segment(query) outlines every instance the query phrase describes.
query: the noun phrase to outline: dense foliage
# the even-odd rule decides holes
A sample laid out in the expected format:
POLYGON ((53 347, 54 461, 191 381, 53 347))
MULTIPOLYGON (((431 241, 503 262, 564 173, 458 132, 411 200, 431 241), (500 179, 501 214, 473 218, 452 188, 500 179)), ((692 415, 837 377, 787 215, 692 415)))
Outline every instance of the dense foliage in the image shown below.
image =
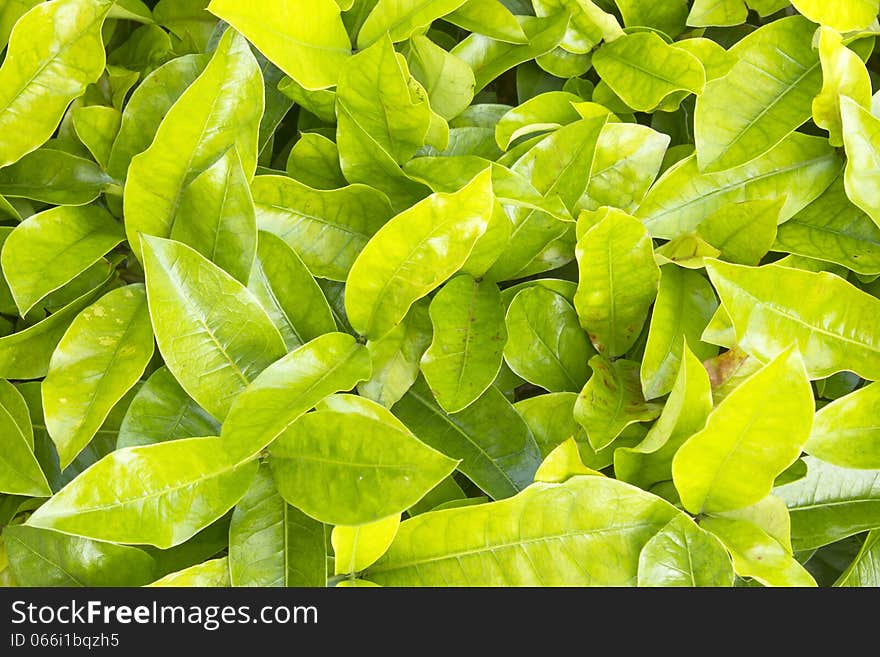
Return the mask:
POLYGON ((880 94, 874 97, 878 0, 210 0, 0 0, 0 266, 0 582, 7 585, 170 586, 566 585, 731 586, 880 585, 880 382, 880 222, 880 94))

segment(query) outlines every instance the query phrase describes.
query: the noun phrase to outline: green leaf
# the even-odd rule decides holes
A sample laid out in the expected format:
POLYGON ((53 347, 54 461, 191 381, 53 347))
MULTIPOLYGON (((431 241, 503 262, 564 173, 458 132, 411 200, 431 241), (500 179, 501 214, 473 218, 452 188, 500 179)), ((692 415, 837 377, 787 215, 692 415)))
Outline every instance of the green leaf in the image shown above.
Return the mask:
POLYGON ((658 3, 651 0, 614 0, 620 9, 626 27, 637 27, 641 26, 654 28, 673 38, 677 37, 684 29, 688 11, 686 0, 673 0, 666 2, 658 3))
POLYGON ((674 518, 646 543, 639 556, 638 583, 639 587, 732 587, 734 580, 733 565, 725 547, 715 536, 701 529, 683 514, 674 518))
POLYGON ((703 239, 694 234, 685 234, 671 240, 655 250, 655 260, 659 266, 673 264, 686 269, 704 269, 706 258, 716 258, 721 255, 721 252, 703 239))
POLYGON ((313 275, 334 280, 344 281, 357 256, 374 234, 393 214, 388 200, 381 192, 363 185, 353 185, 330 191, 313 189, 295 180, 281 176, 267 175, 254 177, 252 188, 259 229, 280 236, 298 255, 313 275))
POLYGON ((683 443, 703 428, 712 409, 713 399, 709 376, 703 364, 685 344, 673 387, 660 416, 642 442, 632 448, 620 447, 614 451, 614 467, 617 478, 647 490, 651 489, 656 483, 672 481, 672 465, 675 455, 683 443))
POLYGON ((733 510, 756 503, 771 491, 775 478, 796 461, 809 435, 814 409, 812 394, 800 354, 793 348, 783 352, 773 361, 743 382, 724 399, 709 416, 706 426, 683 444, 676 454, 672 466, 673 478, 685 508, 695 514, 733 510))
POLYGON ((16 22, 27 12, 35 6, 39 4, 43 0, 7 0, 0 9, 0 48, 5 48, 7 44, 11 32, 16 22))
POLYGON ((115 182, 92 161, 61 150, 56 150, 50 147, 44 147, 25 155, 15 163, 0 170, 0 194, 10 198, 26 198, 61 205, 83 205, 92 201, 115 182))
MULTIPOLYGON (((146 74, 175 56, 171 35, 159 26, 154 24, 148 8, 141 4, 147 13, 146 24, 133 30, 127 40, 108 54, 108 64, 146 74)), ((111 9, 110 18, 116 13, 111 9)), ((119 7, 118 3, 115 8, 119 7)))
POLYGON ((570 16, 566 32, 561 44, 563 48, 573 53, 587 53, 603 39, 610 41, 622 35, 622 31, 615 17, 604 11, 591 0, 533 0, 533 5, 537 16, 570 16))
POLYGON ((880 582, 880 548, 880 532, 872 531, 867 537, 858 555, 835 583, 837 587, 876 587, 880 582))
POLYGON ((234 401, 222 429, 222 445, 233 457, 242 460, 254 456, 285 432, 296 420, 328 395, 353 388, 357 383, 369 378, 371 369, 369 352, 352 337, 341 333, 329 333, 319 337, 291 352, 265 369, 234 401))
POLYGON ((851 98, 843 96, 840 101, 843 131, 843 140, 846 148, 847 160, 845 179, 846 192, 850 200, 869 215, 876 224, 880 225, 880 205, 875 198, 876 183, 880 174, 880 149, 877 142, 877 135, 880 130, 880 121, 867 110, 851 98))
POLYGON ((140 235, 170 236, 181 208, 185 190, 190 183, 233 146, 237 150, 245 177, 250 180, 256 166, 259 124, 263 111, 263 84, 259 66, 246 41, 233 30, 228 30, 221 39, 209 63, 198 77, 167 111, 152 142, 146 150, 132 159, 124 191, 124 208, 127 238, 138 256, 141 252, 140 235))
POLYGON ((113 407, 139 379, 153 355, 154 344, 145 291, 142 285, 131 285, 111 291, 79 314, 73 321, 52 355, 47 376, 42 385, 43 404, 47 429, 58 450, 61 468, 66 468, 93 437, 113 407))
POLYGON ((578 240, 576 253, 579 266, 579 282, 574 304, 581 323, 599 353, 612 357, 623 355, 636 341, 658 290, 660 271, 654 260, 652 241, 641 222, 624 213, 615 212, 609 214, 582 234, 578 240))
POLYGON ((161 66, 147 76, 142 83, 135 88, 123 111, 121 126, 112 147, 107 168, 108 173, 116 179, 121 180, 125 178, 132 158, 149 147, 165 115, 193 81, 201 74, 209 59, 207 55, 187 55, 172 60, 161 66))
POLYGON ((562 483, 575 476, 582 475, 604 476, 602 473, 586 466, 581 459, 578 444, 572 436, 566 440, 552 450, 535 473, 535 481, 546 483, 562 483))
POLYGON ((563 91, 550 91, 533 97, 505 113, 495 126, 495 140, 501 149, 508 150, 513 142, 524 136, 539 132, 552 130, 579 120, 581 116, 572 105, 583 101, 580 97, 563 91))
POLYGON ((333 529, 331 537, 335 558, 335 571, 337 575, 345 573, 354 573, 362 571, 370 566, 385 553, 393 541, 400 525, 400 515, 393 515, 372 523, 358 526, 338 526, 333 529))
POLYGON ((687 25, 692 27, 725 26, 732 26, 744 24, 748 16, 748 9, 743 0, 695 0, 687 19, 687 25))
POLYGON ((82 106, 75 109, 72 114, 72 118, 76 134, 92 155, 101 168, 106 170, 113 144, 118 133, 121 123, 121 112, 114 107, 94 106, 82 106))
POLYGON ((17 525, 4 528, 4 534, 10 566, 19 585, 31 587, 99 587, 140 586, 154 580, 156 564, 148 554, 137 548, 96 541, 33 527, 17 525))
POLYGON ((777 232, 777 222, 785 199, 777 199, 771 201, 757 200, 729 204, 713 214, 701 223, 697 229, 697 235, 720 251, 720 259, 746 265, 758 265, 773 245, 777 232))
POLYGON ((485 233, 494 206, 491 173, 488 169, 458 191, 451 194, 437 193, 396 216, 378 231, 359 255, 352 266, 347 279, 346 309, 348 318, 355 330, 372 339, 381 338, 403 319, 412 304, 430 292, 465 264, 479 237, 485 233))
POLYGON ((815 417, 810 437, 804 448, 807 453, 828 463, 845 468, 880 469, 880 420, 880 384, 874 383, 842 397, 819 410, 815 417))
POLYGON ((171 573, 148 585, 152 587, 196 587, 200 588, 213 587, 230 587, 230 580, 228 558, 222 557, 194 565, 179 571, 171 573))
POLYGON ((643 396, 639 379, 639 366, 637 362, 621 359, 610 361, 600 354, 590 359, 589 364, 593 374, 580 393, 574 408, 574 418, 586 431, 590 445, 597 451, 609 446, 631 423, 652 421, 660 415, 662 408, 659 404, 646 402, 643 396))
POLYGON ((777 235, 772 250, 820 259, 839 264, 859 274, 868 275, 880 274, 880 228, 847 198, 842 175, 817 199, 792 218, 778 227, 777 235))
POLYGON ((231 147, 215 162, 193 179, 181 193, 178 209, 170 233, 170 238, 191 247, 241 282, 247 282, 255 255, 257 243, 257 232, 254 205, 249 188, 249 182, 235 147, 231 147))
POLYGON ((516 294, 509 306, 506 316, 508 338, 504 350, 505 361, 514 372, 524 379, 551 392, 580 391, 591 373, 587 361, 596 353, 580 326, 574 309, 564 297, 542 286, 534 286, 524 289, 516 294))
POLYGON ((19 392, 7 381, 0 379, 0 433, 2 444, 0 460, 0 491, 7 494, 37 497, 45 497, 51 495, 51 490, 47 481, 34 454, 34 436, 27 404, 19 392))
POLYGON ((527 43, 528 38, 513 13, 499 0, 467 0, 464 4, 454 11, 444 16, 444 20, 469 31, 482 34, 493 39, 518 44, 527 43))
POLYGON ((630 446, 639 442, 645 436, 640 426, 635 425, 625 430, 616 442, 604 449, 597 451, 589 444, 585 431, 574 419, 573 411, 578 395, 574 393, 551 393, 517 401, 514 406, 528 426, 534 436, 543 457, 547 457, 552 451, 570 438, 574 439, 577 445, 581 461, 585 466, 595 470, 601 470, 612 464, 615 449, 624 445, 630 446))
POLYGON ((291 78, 285 77, 278 84, 278 90, 291 99, 305 110, 313 114, 324 123, 336 123, 335 107, 337 95, 335 90, 322 89, 318 90, 307 90, 291 78))
POLYGON ((478 33, 471 34, 458 44, 451 52, 470 66, 475 76, 475 94, 480 91, 504 72, 522 63, 549 52, 559 45, 565 34, 568 26, 568 15, 564 12, 554 14, 547 18, 538 18, 531 16, 517 16, 516 18, 529 42, 524 44, 510 43, 478 33))
POLYGON ((286 503, 277 490, 268 468, 264 466, 260 470, 247 492, 235 508, 229 530, 229 573, 232 586, 265 587, 326 587, 327 569, 324 526, 286 503))
POLYGON ((454 470, 456 462, 421 442, 382 407, 369 401, 380 420, 356 413, 333 410, 318 410, 301 416, 287 427, 270 448, 270 463, 277 487, 283 498, 313 518, 332 524, 357 525, 372 522, 406 510, 454 470))
POLYGON ((431 342, 433 329, 430 319, 427 300, 414 304, 401 322, 385 336, 377 340, 371 340, 366 343, 372 362, 372 377, 358 385, 358 393, 389 408, 398 402, 419 376, 421 358, 431 342))
POLYGON ((637 578, 639 554, 644 545, 679 512, 659 498, 607 477, 584 476, 573 478, 563 484, 534 484, 515 497, 498 502, 423 514, 402 522, 392 547, 364 574, 369 580, 387 586, 561 586, 598 586, 635 585, 637 578))
POLYGON ((144 258, 150 314, 159 349, 169 369, 191 397, 216 418, 224 419, 234 399, 264 368, 286 352, 280 335, 253 295, 236 280, 192 249, 180 243, 155 237, 145 237, 144 258), (194 358, 198 359, 198 366, 193 368, 194 358))
POLYGON ((808 470, 807 476, 797 481, 776 488, 773 493, 782 499, 788 506, 791 518, 791 532, 792 544, 795 550, 809 550, 830 544, 858 533, 880 527, 880 471, 843 468, 829 464, 812 457, 804 457, 808 470))
POLYGON ((357 45, 359 49, 363 50, 387 34, 393 42, 403 41, 438 19, 460 7, 465 0, 378 0, 358 33, 357 45))
POLYGON ((396 53, 387 35, 351 58, 343 70, 337 88, 336 111, 338 123, 337 136, 342 171, 349 182, 368 184, 386 193, 399 211, 424 196, 423 187, 406 177, 398 166, 414 156, 417 150, 425 144, 428 137, 432 114, 424 90, 411 78, 404 57, 396 53))
POLYGON ((256 461, 241 463, 231 461, 226 455, 217 437, 199 437, 118 450, 103 458, 80 475, 36 511, 28 521, 28 525, 109 542, 152 545, 165 549, 182 543, 227 512, 245 493, 257 470, 256 461))
POLYGON ((424 87, 428 95, 431 109, 447 120, 454 118, 467 109, 473 99, 475 82, 473 72, 467 64, 457 57, 439 47, 426 37, 421 35, 412 37, 407 61, 412 74, 424 87))
MULTIPOLYGON (((704 37, 693 37, 674 42, 672 45, 694 55, 700 60, 705 70, 707 82, 723 77, 728 74, 736 62, 736 57, 724 48, 721 44, 704 37)), ((670 109, 677 109, 680 105, 677 98, 683 101, 686 97, 686 92, 678 92, 666 100, 670 105, 670 109)), ((665 101, 659 109, 667 112, 665 101)))
POLYGON ((282 336, 288 349, 296 348, 316 337, 336 330, 336 323, 324 294, 296 252, 281 239, 270 233, 261 230, 256 260, 251 271, 248 286, 263 307, 282 336))
POLYGON ((767 586, 808 587, 817 585, 812 577, 794 558, 791 553, 759 527, 747 521, 709 517, 701 520, 701 526, 719 538, 731 554, 735 571, 742 577, 750 577, 767 586))
POLYGON ((870 380, 880 379, 880 349, 876 325, 880 315, 880 301, 860 290, 836 275, 825 272, 816 273, 774 265, 753 268, 713 261, 707 264, 707 270, 724 308, 732 321, 740 349, 765 362, 774 358, 794 341, 799 345, 810 379, 823 378, 840 371, 850 370, 870 380), (830 317, 825 309, 844 306, 848 312, 830 317), (804 296, 804 290, 810 290, 809 298, 804 296))
POLYGON ((746 521, 760 528, 784 547, 787 551, 791 552, 791 525, 789 513, 784 501, 772 494, 762 498, 759 502, 744 508, 717 514, 718 517, 746 521))
POLYGON ((341 188, 347 185, 340 166, 338 148, 334 142, 318 133, 303 133, 300 138, 293 146, 287 161, 286 168, 288 175, 309 187, 321 190, 329 190, 341 188))
POLYGON ((36 149, 52 136, 71 101, 83 94, 89 84, 96 82, 104 71, 105 55, 101 34, 103 23, 113 4, 110 0, 59 0, 51 3, 41 3, 26 13, 15 25, 9 38, 7 52, 0 73, 0 168, 13 163, 24 155, 36 149))
POLYGON ((137 392, 127 411, 119 429, 117 445, 120 448, 149 445, 193 436, 214 435, 220 430, 219 424, 187 394, 167 368, 163 367, 154 372, 137 392))
POLYGON ((798 11, 813 22, 828 26, 842 32, 854 31, 866 28, 876 19, 880 5, 876 0, 855 0, 848 2, 824 2, 820 0, 791 0, 791 2, 798 11))
POLYGON ((124 239, 122 229, 109 213, 96 206, 59 206, 31 216, 16 227, 9 235, 4 243, 0 260, 6 280, 22 316, 53 291, 58 289, 98 261, 124 239))
POLYGON ((450 457, 462 460, 457 468, 493 499, 499 499, 516 494, 530 484, 541 461, 541 456, 530 430, 516 410, 498 389, 493 386, 487 389, 479 399, 462 411, 453 415, 446 414, 437 404, 423 380, 419 380, 391 409, 419 439, 450 457))
POLYGON ((637 111, 652 111, 669 95, 680 90, 700 95, 706 84, 706 75, 700 60, 684 50, 670 46, 654 32, 635 32, 606 43, 595 52, 592 62, 597 73, 626 104, 637 111))
POLYGON ((106 286, 113 276, 109 275, 101 283, 77 297, 44 319, 15 333, 0 338, 0 378, 23 380, 42 378, 47 374, 51 356, 56 346, 77 314, 96 299, 101 292, 106 290, 106 286))
POLYGON ((871 81, 867 68, 858 55, 844 45, 842 36, 832 29, 823 27, 819 44, 819 52, 823 75, 823 86, 820 94, 813 100, 812 111, 815 124, 829 132, 829 140, 832 146, 839 147, 843 145, 841 109, 840 103, 844 96, 855 101, 864 108, 871 108, 871 81))
POLYGON ((717 349, 701 341, 701 335, 719 306, 710 283, 699 273, 671 265, 664 265, 661 269, 661 276, 657 298, 651 317, 645 352, 640 369, 640 379, 645 399, 655 399, 671 391, 682 360, 683 344, 691 345, 695 355, 701 361, 717 355, 717 349))
POLYGON ((421 369, 439 405, 448 413, 456 413, 473 403, 492 383, 501 367, 503 350, 507 336, 500 294, 496 285, 488 281, 478 282, 468 275, 454 277, 435 295, 430 305, 430 316, 433 328, 433 340, 421 359, 421 369))
POLYGON ((53 491, 59 490, 87 468, 111 452, 116 448, 119 429, 125 414, 140 385, 136 384, 113 406, 104 422, 96 432, 94 437, 67 468, 62 471, 56 448, 46 428, 42 398, 41 382, 34 381, 18 384, 17 388, 27 402, 34 431, 34 451, 53 491))
POLYGON ((653 237, 671 239, 694 231, 702 221, 730 203, 761 199, 772 200, 782 197, 786 199, 780 214, 779 223, 788 220, 824 192, 839 174, 842 162, 826 140, 797 133, 793 133, 774 148, 758 158, 740 167, 717 173, 700 173, 695 156, 686 158, 668 170, 651 189, 636 213, 653 237))
POLYGON ((332 0, 267 0, 258 5, 236 0, 211 0, 208 10, 230 24, 241 33, 286 74, 308 89, 321 89, 334 86, 351 53, 351 45, 340 16, 339 6, 332 0))
POLYGON ((587 189, 577 206, 589 209, 597 209, 603 206, 612 206, 630 212, 635 210, 642 201, 660 171, 669 141, 668 136, 641 125, 609 122, 603 126, 596 148, 587 189))
MULTIPOLYGON (((607 111, 603 110, 595 116, 564 126, 539 142, 513 165, 513 172, 526 179, 538 194, 549 198, 556 194, 566 210, 574 212, 587 189, 590 177, 583 175, 594 159, 601 130, 608 120, 607 111)), ((571 222, 559 212, 549 212, 548 203, 521 203, 512 213, 513 230, 506 250, 486 275, 495 280, 508 280, 524 277, 528 266, 555 240, 571 232, 571 222)), ((573 259, 569 255, 565 261, 573 259)))
POLYGON ((730 51, 739 59, 728 75, 708 83, 703 94, 697 100, 695 116, 695 137, 700 171, 707 172, 724 171, 750 162, 771 150, 812 116, 812 101, 821 92, 822 74, 818 56, 810 44, 815 26, 797 15, 768 23, 737 43, 730 51))

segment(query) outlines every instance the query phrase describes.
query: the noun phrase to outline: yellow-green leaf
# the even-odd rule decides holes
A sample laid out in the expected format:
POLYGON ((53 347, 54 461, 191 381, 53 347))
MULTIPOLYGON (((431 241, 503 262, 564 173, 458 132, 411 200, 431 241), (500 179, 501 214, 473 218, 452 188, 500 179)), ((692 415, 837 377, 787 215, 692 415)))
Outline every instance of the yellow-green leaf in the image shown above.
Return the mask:
POLYGON ((880 2, 876 0, 846 0, 840 1, 818 0, 791 0, 791 2, 798 11, 813 22, 831 27, 841 32, 847 32, 867 28, 877 17, 880 2))
POLYGON ((818 55, 812 48, 812 35, 816 27, 800 16, 792 16, 768 23, 737 43, 730 51, 739 59, 728 75, 707 83, 704 94, 698 97, 695 114, 695 136, 699 169, 704 172, 719 172, 746 164, 770 150, 812 116, 812 101, 821 90, 822 76, 818 55))
POLYGON ((432 299, 429 310, 433 329, 433 340, 421 359, 421 369, 439 405, 448 413, 456 413, 471 404, 491 385, 502 365, 502 355, 507 337, 502 304, 497 285, 490 281, 477 281, 466 274, 452 279, 432 299))
POLYGON ((46 427, 58 451, 61 469, 66 468, 90 441, 101 426, 114 406, 142 375, 154 352, 154 338, 147 305, 147 297, 142 285, 131 285, 111 291, 79 314, 65 333, 52 355, 47 376, 41 385, 46 427))
POLYGON ((739 576, 753 578, 766 586, 807 587, 817 586, 814 579, 794 558, 791 553, 759 527, 747 521, 722 518, 708 517, 701 521, 701 527, 718 537, 731 553, 735 570, 739 576))
POLYGON ((96 206, 59 206, 31 216, 14 228, 4 242, 0 259, 5 277, 22 317, 48 295, 73 279, 94 264, 124 239, 122 228, 108 212, 96 206))
POLYGON ((465 264, 479 237, 485 233, 494 208, 491 171, 487 169, 454 194, 436 193, 393 218, 373 236, 353 264, 347 278, 346 307, 348 318, 355 330, 371 339, 381 338, 403 319, 412 304, 430 292, 465 264))
POLYGON ((812 110, 814 120, 817 125, 829 132, 829 142, 836 147, 843 146, 841 107, 841 97, 846 96, 865 108, 871 108, 871 81, 867 68, 859 56, 844 45, 842 36, 833 29, 822 27, 819 45, 819 52, 823 75, 823 86, 821 92, 813 101, 812 110))
POLYGON ((734 581, 733 565, 725 547, 716 537, 700 528, 688 517, 681 515, 674 518, 652 538, 648 541, 639 556, 638 587, 731 587, 734 581))
POLYGON ((831 464, 846 468, 880 469, 880 383, 874 383, 840 398, 819 410, 815 416, 812 431, 804 449, 809 454, 831 464))
POLYGON ((331 540, 334 550, 336 574, 351 573, 356 573, 364 570, 370 566, 385 553, 396 535, 400 524, 400 514, 395 514, 383 519, 370 523, 358 526, 347 526, 341 525, 334 527, 331 536, 331 540))
POLYGON ((853 371, 870 380, 880 379, 880 301, 837 276, 826 272, 813 272, 776 265, 749 267, 713 261, 707 263, 707 270, 724 308, 733 323, 739 348, 765 362, 774 358, 795 342, 800 348, 810 379, 821 379, 840 371, 853 371), (846 307, 847 313, 828 316, 826 308, 846 307))
POLYGON ((593 476, 577 476, 562 484, 534 484, 513 498, 497 502, 422 514, 403 522, 391 547, 364 575, 370 580, 385 586, 630 586, 636 585, 639 555, 644 545, 678 513, 670 504, 655 496, 610 478, 593 476))
POLYGON ((592 59, 593 66, 603 81, 631 108, 638 111, 652 111, 669 95, 680 90, 700 95, 706 84, 705 70, 699 59, 686 51, 670 46, 656 33, 647 31, 628 34, 607 43, 597 50, 592 59))
POLYGON ((686 509, 695 514, 733 510, 754 504, 769 493, 776 477, 797 460, 803 446, 809 436, 814 408, 812 393, 800 355, 794 347, 781 353, 776 359, 743 382, 721 402, 709 416, 706 426, 683 444, 676 454, 672 466, 673 479, 686 509))
POLYGON ((652 241, 641 222, 623 213, 610 213, 578 238, 576 254, 579 266, 579 281, 574 303, 581 323, 598 352, 608 357, 621 356, 635 343, 659 287, 660 271, 654 260, 652 241))
POLYGON ((131 447, 113 452, 90 467, 57 493, 28 520, 29 525, 110 542, 153 545, 165 549, 182 543, 227 512, 245 493, 257 470, 257 461, 241 463, 231 461, 226 455, 217 437, 197 437, 139 447, 131 447))
POLYGON ((159 349, 167 366, 190 396, 215 417, 222 420, 226 415, 235 397, 267 366, 284 354, 286 350, 280 334, 251 292, 231 276, 189 247, 180 243, 155 237, 144 239, 144 258, 150 314, 159 349), (198 367, 193 367, 193 357, 197 354, 198 367))
POLYGON ((0 167, 14 163, 27 153, 36 149, 52 136, 71 101, 83 94, 88 85, 97 81, 105 68, 105 54, 102 38, 102 25, 113 4, 112 0, 57 0, 38 4, 19 19, 11 33, 5 59, 0 70, 0 167))
POLYGON ((187 185, 233 146, 237 151, 245 177, 250 180, 256 167, 259 124, 263 112, 264 96, 262 76, 257 61, 244 38, 233 30, 228 30, 223 36, 206 68, 167 111, 149 148, 132 159, 124 191, 124 206, 126 233, 130 244, 137 255, 141 254, 140 235, 170 237, 187 185))
POLYGON ((351 55, 351 44, 340 16, 340 10, 334 0, 262 0, 257 4, 235 0, 211 0, 207 9, 230 24, 284 72, 304 87, 311 90, 331 87, 336 84, 340 71, 351 55))
POLYGON ((611 361, 598 354, 589 360, 589 364, 593 374, 580 393, 574 408, 574 419, 585 429, 591 446, 597 451, 606 447, 616 439, 626 427, 637 422, 645 422, 655 419, 660 415, 662 408, 659 404, 646 402, 643 396, 639 379, 639 366, 637 362, 621 359, 611 361))
POLYGON ((221 436, 224 449, 240 460, 252 457, 275 440, 302 415, 330 394, 353 388, 359 382, 370 377, 371 366, 369 352, 350 335, 339 333, 328 333, 313 340, 271 364, 240 394, 233 404, 223 425, 221 436))

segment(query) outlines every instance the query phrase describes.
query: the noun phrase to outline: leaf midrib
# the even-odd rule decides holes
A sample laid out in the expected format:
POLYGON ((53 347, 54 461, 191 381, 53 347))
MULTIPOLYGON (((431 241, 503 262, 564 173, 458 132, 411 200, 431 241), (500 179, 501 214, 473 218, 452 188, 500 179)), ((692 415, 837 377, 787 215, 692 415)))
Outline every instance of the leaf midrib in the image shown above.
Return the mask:
MULTIPOLYGON (((638 214, 646 226, 658 222, 667 215, 683 211, 708 199, 725 194, 738 188, 743 188, 773 177, 786 175, 812 166, 827 160, 832 160, 836 155, 830 153, 807 160, 797 162, 789 166, 773 169, 764 173, 714 188, 710 192, 700 195, 681 204, 672 206, 658 213, 648 216, 643 216, 639 210, 638 214)), ((705 180, 713 176, 726 174, 731 170, 717 172, 705 173, 698 173, 694 178, 705 180)), ((692 155, 685 162, 693 161, 696 157, 692 155)), ((663 180, 662 179, 655 184, 656 189, 663 180)), ((750 166, 753 162, 743 164, 742 166, 750 166)), ((676 169, 669 172, 677 173, 676 169)))
POLYGON ((488 453, 480 444, 475 441, 459 426, 453 422, 444 414, 415 390, 411 388, 409 392, 418 402, 434 414, 438 416, 446 425, 450 426, 478 451, 481 457, 485 459, 497 473, 501 475, 503 479, 507 481, 513 491, 519 491, 521 489, 501 466, 488 453))
MULTIPOLYGON (((745 135, 755 128, 761 119, 766 116, 789 94, 796 89, 801 82, 820 67, 820 62, 818 61, 807 69, 792 82, 786 84, 771 102, 762 107, 759 113, 744 126, 739 131, 731 141, 727 143, 721 153, 711 161, 706 163, 706 167, 711 164, 724 160, 745 135)), ((743 64, 750 66, 769 76, 766 70, 762 69, 747 59, 742 59, 743 64)), ((788 55, 777 48, 778 52, 791 59, 788 55)), ((809 112, 801 122, 808 120, 809 112)), ((800 66, 801 63, 794 59, 800 66)), ((792 131, 798 127, 795 126, 792 131)))

